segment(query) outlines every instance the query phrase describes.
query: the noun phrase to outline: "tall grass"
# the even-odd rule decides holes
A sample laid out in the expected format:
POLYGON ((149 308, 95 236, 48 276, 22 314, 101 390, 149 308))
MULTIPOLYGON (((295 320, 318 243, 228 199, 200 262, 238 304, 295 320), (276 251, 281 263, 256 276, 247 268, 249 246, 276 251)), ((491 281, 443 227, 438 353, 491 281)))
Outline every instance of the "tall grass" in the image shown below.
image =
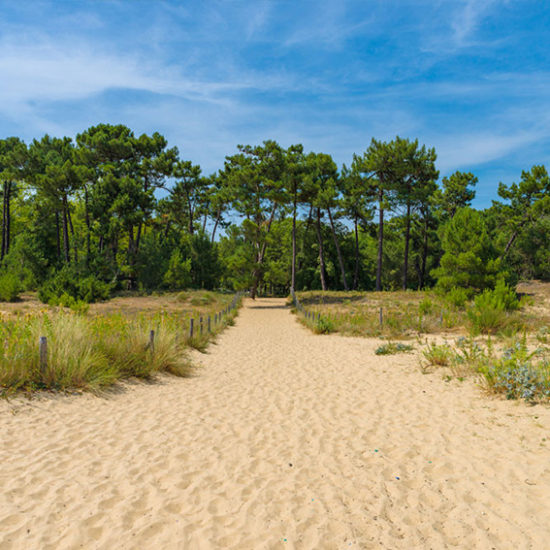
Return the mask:
POLYGON ((189 339, 189 325, 181 315, 158 313, 129 316, 121 314, 97 315, 93 316, 80 314, 62 309, 45 313, 8 317, 0 321, 0 393, 22 389, 28 390, 47 389, 61 390, 72 388, 96 391, 111 385, 117 380, 130 377, 149 378, 162 371, 178 376, 189 376, 192 372, 192 366, 186 352, 191 346, 204 350, 210 340, 228 325, 233 324, 237 309, 223 316, 220 322, 211 326, 212 332, 207 332, 205 324, 203 334, 196 333, 193 339, 189 339), (38 341, 41 336, 46 336, 48 344, 47 368, 40 367, 38 341), (150 330, 154 330, 154 345, 150 346, 150 330))

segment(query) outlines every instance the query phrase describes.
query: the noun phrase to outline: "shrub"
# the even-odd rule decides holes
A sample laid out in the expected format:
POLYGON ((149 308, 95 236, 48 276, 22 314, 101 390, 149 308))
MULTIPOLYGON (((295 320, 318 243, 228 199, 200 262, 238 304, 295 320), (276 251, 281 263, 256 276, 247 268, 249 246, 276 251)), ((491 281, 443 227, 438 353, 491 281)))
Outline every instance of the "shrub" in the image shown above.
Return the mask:
POLYGON ((89 303, 104 300, 109 298, 111 290, 111 286, 103 281, 92 275, 82 277, 76 270, 69 267, 64 267, 48 280, 39 288, 38 295, 39 299, 43 302, 52 305, 62 305, 69 307, 72 305, 71 298, 75 301, 79 300, 89 303))
POLYGON ((468 315, 472 328, 475 333, 495 333, 508 327, 515 321, 506 313, 519 308, 519 302, 514 291, 501 280, 497 284, 494 290, 486 290, 475 298, 473 307, 468 311, 468 315))
POLYGON ((175 249, 172 254, 169 261, 168 268, 163 278, 163 282, 171 289, 187 288, 192 282, 191 273, 191 258, 183 259, 183 256, 179 249, 175 249))
POLYGON ((388 343, 381 346, 376 349, 375 352, 376 355, 387 355, 399 353, 404 353, 412 351, 414 349, 413 346, 407 344, 399 343, 388 342, 388 343))
POLYGON ((321 317, 314 323, 313 328, 314 332, 318 334, 327 334, 331 333, 335 331, 335 327, 333 322, 329 319, 325 317, 321 317))
POLYGON ((18 278, 15 274, 8 272, 4 272, 0 274, 0 301, 12 302, 17 300, 21 291, 21 287, 20 282, 18 278))
POLYGON ((439 345, 434 343, 427 342, 426 349, 422 352, 424 357, 427 361, 429 366, 449 366, 453 357, 453 352, 451 348, 448 344, 443 344, 439 345))
POLYGON ((530 353, 526 344, 526 339, 524 339, 504 351, 502 356, 493 360, 481 371, 484 376, 489 388, 499 393, 504 393, 508 399, 523 399, 527 401, 544 400, 550 398, 550 362, 545 358, 537 364, 533 362, 534 358, 542 353, 540 349, 530 353))
POLYGON ((493 304, 507 311, 511 311, 519 309, 520 305, 516 292, 511 287, 507 285, 503 279, 499 279, 493 291, 485 291, 492 296, 493 304))
POLYGON ((458 287, 454 287, 445 294, 444 297, 447 302, 453 306, 459 309, 463 308, 470 297, 470 293, 466 289, 458 287))

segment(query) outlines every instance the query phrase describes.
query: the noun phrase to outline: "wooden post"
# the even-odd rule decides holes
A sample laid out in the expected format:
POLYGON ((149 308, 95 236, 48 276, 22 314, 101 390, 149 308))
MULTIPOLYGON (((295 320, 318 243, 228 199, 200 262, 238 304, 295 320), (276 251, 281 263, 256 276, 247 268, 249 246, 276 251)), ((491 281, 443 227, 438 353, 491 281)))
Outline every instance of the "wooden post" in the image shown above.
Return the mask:
POLYGON ((151 351, 151 353, 154 353, 154 342, 155 332, 154 330, 150 330, 149 341, 149 347, 151 351))
POLYGON ((218 321, 218 315, 216 312, 214 315, 214 324, 216 325, 218 321))
POLYGON ((200 316, 199 321, 200 324, 199 329, 200 335, 202 335, 203 331, 203 318, 204 317, 200 316))
POLYGON ((383 309, 384 308, 380 307, 379 314, 379 319, 380 329, 384 328, 383 327, 383 309))
POLYGON ((194 320, 192 317, 190 320, 189 334, 189 338, 191 339, 193 338, 194 320))
POLYGON ((211 331, 211 319, 210 314, 207 319, 207 325, 209 334, 211 331))
POLYGON ((40 370, 43 375, 47 369, 48 364, 47 347, 47 338, 43 336, 39 338, 39 348, 40 366, 40 370))

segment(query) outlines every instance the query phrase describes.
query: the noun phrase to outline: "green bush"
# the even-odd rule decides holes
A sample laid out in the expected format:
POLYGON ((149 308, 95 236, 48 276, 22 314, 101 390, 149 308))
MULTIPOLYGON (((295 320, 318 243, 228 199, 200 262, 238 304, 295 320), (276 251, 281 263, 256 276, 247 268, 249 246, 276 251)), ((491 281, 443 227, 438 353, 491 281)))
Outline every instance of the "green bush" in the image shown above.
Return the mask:
POLYGON ((320 317, 315 323, 313 328, 315 333, 320 334, 328 334, 333 332, 336 330, 333 322, 329 319, 325 317, 320 317))
POLYGON ((511 311, 519 309, 520 305, 516 292, 509 286, 505 283, 503 279, 499 279, 493 291, 490 293, 493 299, 493 303, 501 307, 506 311, 511 311))
POLYGON ((69 267, 65 267, 59 271, 39 288, 38 295, 39 299, 43 302, 52 305, 62 305, 70 308, 76 302, 80 301, 88 303, 104 300, 109 298, 111 290, 111 286, 103 281, 92 275, 83 277, 75 270, 69 267))
POLYGON ((163 280, 164 284, 169 288, 174 290, 189 287, 192 281, 191 274, 191 258, 184 259, 179 249, 175 249, 170 258, 169 262, 168 269, 164 275, 163 280))
POLYGON ((467 312, 474 332, 479 333, 494 333, 507 327, 515 320, 507 313, 519 309, 519 301, 516 294, 503 280, 499 280, 494 290, 486 290, 475 298, 473 307, 467 312))
POLYGON ((5 272, 0 275, 0 301, 8 302, 12 302, 17 300, 21 291, 21 287, 20 282, 18 278, 15 274, 9 272, 5 272))
POLYGON ((444 297, 447 302, 453 306, 459 309, 463 308, 470 297, 470 293, 464 288, 458 287, 454 287, 445 294, 444 297))
POLYGON ((439 345, 435 343, 428 342, 426 348, 422 353, 424 357, 427 361, 429 366, 448 366, 451 362, 453 356, 453 352, 451 348, 448 344, 443 344, 439 345))

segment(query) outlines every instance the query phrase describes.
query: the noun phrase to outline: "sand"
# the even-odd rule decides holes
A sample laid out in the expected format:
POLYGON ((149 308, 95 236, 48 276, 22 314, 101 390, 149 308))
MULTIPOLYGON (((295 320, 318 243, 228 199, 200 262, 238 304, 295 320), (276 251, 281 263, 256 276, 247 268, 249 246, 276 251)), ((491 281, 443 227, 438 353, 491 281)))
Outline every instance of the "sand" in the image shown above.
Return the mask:
POLYGON ((550 547, 550 409, 488 397, 471 381, 445 381, 440 372, 423 376, 413 355, 374 356, 379 340, 315 335, 299 325, 281 299, 247 300, 237 320, 206 353, 192 356, 202 365, 196 377, 187 380, 164 376, 155 384, 127 384, 105 397, 89 395, 18 399, 0 402, 0 549, 10 549, 259 549, 422 548, 541 549, 550 547))

